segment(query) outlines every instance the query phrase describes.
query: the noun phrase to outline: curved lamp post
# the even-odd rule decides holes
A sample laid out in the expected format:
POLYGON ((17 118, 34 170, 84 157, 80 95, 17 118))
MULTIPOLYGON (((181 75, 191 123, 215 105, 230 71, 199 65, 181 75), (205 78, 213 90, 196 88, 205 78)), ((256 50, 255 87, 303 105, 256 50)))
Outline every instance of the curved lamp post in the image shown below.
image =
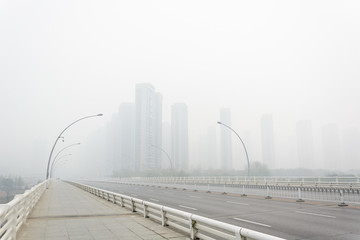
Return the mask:
POLYGON ((57 159, 55 158, 53 162, 52 163, 50 170, 50 178, 52 175, 52 173, 54 169, 57 165, 60 161, 61 162, 60 160, 65 157, 73 155, 71 154, 66 154, 68 155, 63 155, 57 159))
POLYGON ((78 122, 84 119, 94 117, 103 116, 103 114, 99 113, 101 114, 87 116, 79 119, 75 121, 66 127, 59 135, 56 139, 56 140, 53 146, 48 160, 46 176, 46 180, 48 180, 49 176, 49 168, 52 155, 55 147, 58 141, 62 136, 62 135, 69 127, 78 122))
MULTIPOLYGON (((50 170, 52 171, 50 172, 54 172, 54 175, 59 166, 63 165, 67 163, 69 159, 63 159, 63 161, 60 161, 56 163, 58 164, 54 165, 54 169, 50 170)), ((53 173, 50 174, 52 175, 53 173)))
POLYGON ((72 144, 67 146, 60 150, 54 158, 53 163, 52 161, 50 169, 50 174, 49 176, 51 179, 52 175, 52 170, 55 163, 59 154, 63 151, 68 148, 76 145, 80 145, 82 143, 74 143, 76 144, 72 144))
POLYGON ((235 133, 240 140, 244 148, 246 154, 248 166, 248 174, 247 174, 249 178, 250 166, 249 159, 248 155, 247 150, 243 141, 237 132, 229 126, 219 121, 217 123, 224 126, 228 128, 235 133))
POLYGON ((170 163, 171 169, 173 169, 173 167, 171 159, 168 153, 160 147, 156 146, 152 144, 149 145, 155 148, 160 149, 164 154, 165 152, 165 154, 167 157, 170 163))

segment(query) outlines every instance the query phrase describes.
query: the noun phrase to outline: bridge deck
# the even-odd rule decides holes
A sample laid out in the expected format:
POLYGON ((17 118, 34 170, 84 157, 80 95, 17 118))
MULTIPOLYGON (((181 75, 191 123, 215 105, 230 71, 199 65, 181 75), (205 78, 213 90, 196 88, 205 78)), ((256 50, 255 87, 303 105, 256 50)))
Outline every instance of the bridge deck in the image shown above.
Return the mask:
POLYGON ((17 239, 23 240, 38 239, 38 240, 49 239, 55 240, 62 239, 76 239, 78 240, 87 239, 170 239, 175 240, 188 238, 183 235, 152 221, 119 206, 90 194, 69 184, 59 181, 52 181, 52 182, 39 201, 28 218, 26 223, 17 235, 17 239))

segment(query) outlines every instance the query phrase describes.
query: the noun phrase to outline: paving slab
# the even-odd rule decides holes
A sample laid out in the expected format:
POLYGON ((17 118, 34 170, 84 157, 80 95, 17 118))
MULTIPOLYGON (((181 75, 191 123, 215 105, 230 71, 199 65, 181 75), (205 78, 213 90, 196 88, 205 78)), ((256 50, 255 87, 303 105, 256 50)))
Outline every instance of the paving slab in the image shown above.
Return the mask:
POLYGON ((161 240, 165 239, 178 240, 190 239, 183 234, 162 226, 152 220, 144 218, 140 215, 93 195, 67 183, 57 180, 52 180, 48 188, 30 214, 26 222, 17 234, 17 239, 22 240, 45 240, 49 239, 56 240, 85 240, 120 239, 132 239, 136 240, 147 239, 161 240))

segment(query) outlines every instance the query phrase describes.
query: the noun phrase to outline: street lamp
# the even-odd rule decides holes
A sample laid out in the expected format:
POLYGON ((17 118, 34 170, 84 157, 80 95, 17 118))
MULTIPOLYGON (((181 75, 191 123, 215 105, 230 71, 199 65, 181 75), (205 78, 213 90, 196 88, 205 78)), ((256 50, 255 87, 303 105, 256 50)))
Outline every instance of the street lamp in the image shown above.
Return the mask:
POLYGON ((164 154, 165 152, 165 154, 167 157, 170 163, 171 169, 173 169, 172 161, 171 160, 169 155, 165 150, 160 147, 156 146, 152 144, 149 145, 155 148, 160 149, 164 154))
POLYGON ((72 144, 67 146, 60 150, 54 158, 54 160, 51 164, 50 171, 50 177, 49 175, 50 179, 52 175, 51 173, 53 168, 53 166, 59 154, 63 151, 68 148, 76 145, 80 145, 82 143, 74 143, 76 144, 72 144))
POLYGON ((76 123, 84 119, 94 117, 103 116, 103 114, 99 113, 101 114, 87 116, 79 119, 75 121, 66 127, 59 135, 56 139, 56 140, 53 146, 48 160, 46 176, 46 180, 48 180, 49 176, 49 168, 52 155, 55 147, 59 139, 62 138, 62 134, 71 126, 76 123))
POLYGON ((244 148, 246 154, 248 166, 248 174, 247 174, 249 178, 250 166, 249 159, 248 155, 247 150, 243 141, 237 132, 229 126, 219 121, 217 123, 224 126, 228 128, 235 133, 240 140, 244 148))
POLYGON ((56 171, 60 165, 63 165, 67 163, 69 159, 63 159, 63 161, 60 161, 56 163, 58 164, 54 165, 54 169, 51 169, 51 177, 54 173, 54 176, 56 171))
POLYGON ((55 158, 53 162, 52 163, 50 171, 50 178, 52 175, 53 169, 55 168, 60 161, 60 159, 64 158, 65 157, 73 155, 71 154, 66 154, 68 155, 63 155, 57 159, 55 158))

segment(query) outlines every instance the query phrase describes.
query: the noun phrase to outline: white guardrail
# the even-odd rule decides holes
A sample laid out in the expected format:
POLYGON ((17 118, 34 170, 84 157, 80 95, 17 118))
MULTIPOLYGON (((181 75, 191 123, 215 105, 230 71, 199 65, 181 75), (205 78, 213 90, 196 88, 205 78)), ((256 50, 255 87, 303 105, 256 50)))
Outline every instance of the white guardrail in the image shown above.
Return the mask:
POLYGON ((311 187, 329 187, 352 188, 360 188, 360 177, 312 177, 308 176, 304 177, 295 177, 291 176, 287 177, 268 176, 262 177, 255 176, 251 177, 221 176, 205 176, 203 177, 135 177, 121 178, 122 181, 131 182, 148 182, 171 183, 214 184, 237 184, 256 185, 279 186, 311 187))
POLYGON ((241 194, 244 196, 249 195, 265 196, 268 199, 275 197, 295 199, 297 201, 311 200, 333 202, 339 202, 339 206, 348 206, 344 202, 360 204, 360 177, 248 177, 159 177, 132 177, 130 178, 110 178, 99 181, 115 183, 134 184, 163 187, 168 188, 180 188, 197 191, 198 190, 210 192, 217 192, 241 194))
POLYGON ((6 204, 0 204, 0 240, 16 240, 16 234, 21 227, 26 221, 27 217, 42 195, 46 188, 46 181, 43 182, 33 187, 29 190, 27 190, 22 194, 15 195, 13 200, 6 204))
POLYGON ((146 218, 150 218, 160 222, 164 226, 170 226, 176 229, 189 234, 191 239, 210 239, 214 240, 219 239, 254 240, 279 240, 283 239, 255 231, 237 226, 218 221, 190 213, 146 201, 117 193, 82 184, 74 182, 65 181, 95 195, 113 203, 129 209, 133 212, 139 212, 146 218))

